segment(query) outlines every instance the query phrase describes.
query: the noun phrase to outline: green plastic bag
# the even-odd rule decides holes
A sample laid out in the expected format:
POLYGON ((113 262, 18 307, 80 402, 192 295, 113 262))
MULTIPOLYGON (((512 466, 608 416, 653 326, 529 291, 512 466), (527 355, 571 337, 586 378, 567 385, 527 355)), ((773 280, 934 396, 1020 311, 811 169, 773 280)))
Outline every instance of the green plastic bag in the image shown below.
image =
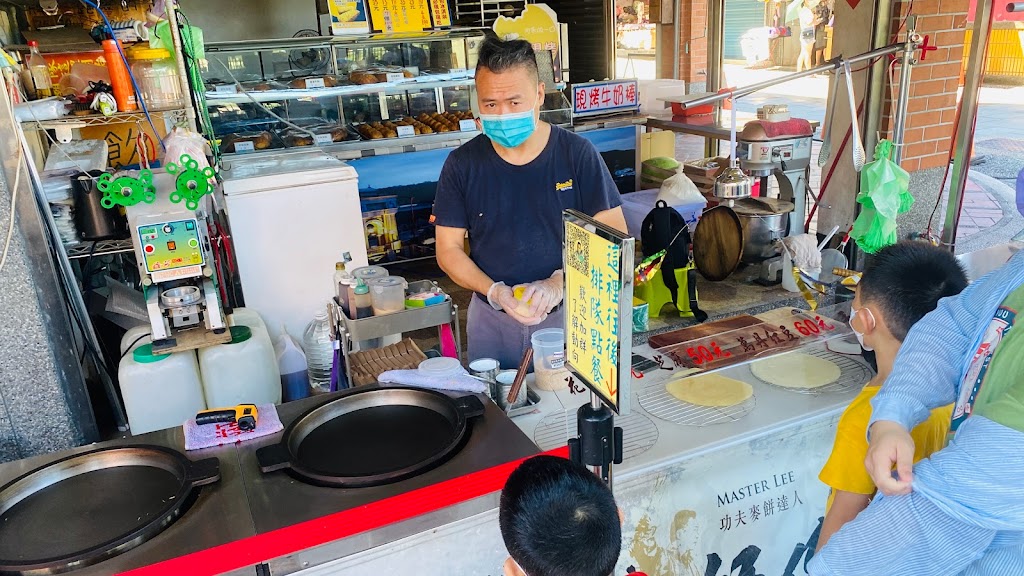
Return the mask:
POLYGON ((897 242, 897 216, 909 211, 915 201, 909 192, 909 174, 890 159, 894 146, 889 140, 881 140, 877 145, 875 151, 875 160, 862 169, 861 188, 856 201, 862 205, 861 212, 854 224, 851 236, 862 250, 868 253, 874 253, 882 248, 897 242))

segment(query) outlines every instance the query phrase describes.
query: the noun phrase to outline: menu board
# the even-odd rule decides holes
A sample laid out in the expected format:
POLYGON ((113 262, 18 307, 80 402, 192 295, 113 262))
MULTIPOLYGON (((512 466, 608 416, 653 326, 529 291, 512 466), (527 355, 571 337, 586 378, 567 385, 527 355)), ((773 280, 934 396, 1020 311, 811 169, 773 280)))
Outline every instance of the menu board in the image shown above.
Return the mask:
POLYGON ((842 329, 842 323, 813 313, 793 308, 784 308, 755 317, 745 316, 700 326, 702 330, 690 332, 686 329, 652 338, 649 343, 660 353, 670 358, 677 367, 693 369, 713 370, 748 361, 754 358, 778 353, 814 340, 824 339, 842 329), (709 334, 709 329, 716 323, 724 330, 709 334), (757 320, 750 323, 747 319, 757 320))
POLYGON ((570 371, 614 411, 621 414, 628 414, 629 385, 631 381, 632 283, 634 240, 619 233, 575 211, 566 211, 564 215, 565 237, 563 264, 565 283, 565 301, 566 359, 570 371))
POLYGON ((447 0, 429 0, 430 12, 434 27, 449 27, 452 25, 451 16, 447 0))
POLYGON ((407 32, 421 32, 430 26, 430 11, 427 4, 427 0, 365 0, 369 9, 372 27, 374 31, 386 33, 407 32))

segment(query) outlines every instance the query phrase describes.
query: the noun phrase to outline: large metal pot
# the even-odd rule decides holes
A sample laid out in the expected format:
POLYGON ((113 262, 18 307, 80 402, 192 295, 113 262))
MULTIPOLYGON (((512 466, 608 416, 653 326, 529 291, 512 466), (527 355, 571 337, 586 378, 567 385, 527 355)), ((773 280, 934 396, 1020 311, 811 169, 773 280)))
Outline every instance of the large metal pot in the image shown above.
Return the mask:
POLYGON ((789 215, 794 209, 794 203, 773 198, 748 198, 736 202, 734 209, 742 224, 744 240, 743 263, 759 263, 767 259, 777 256, 779 252, 775 245, 776 241, 788 236, 789 215))

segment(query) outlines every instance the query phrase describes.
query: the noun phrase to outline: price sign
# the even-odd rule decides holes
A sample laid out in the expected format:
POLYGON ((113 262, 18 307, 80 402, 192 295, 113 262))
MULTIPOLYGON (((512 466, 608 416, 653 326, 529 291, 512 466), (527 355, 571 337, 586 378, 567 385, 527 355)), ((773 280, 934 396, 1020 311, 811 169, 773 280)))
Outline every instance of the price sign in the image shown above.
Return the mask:
POLYGON ((234 148, 236 153, 249 152, 253 152, 255 149, 254 143, 250 141, 244 142, 236 142, 234 148))
POLYGON ((413 126, 398 126, 397 131, 398 137, 411 137, 416 135, 415 130, 413 126))
POLYGON ((215 92, 218 94, 237 94, 237 86, 234 84, 226 84, 224 85, 219 85, 215 87, 215 92))
POLYGON ((747 361, 754 357, 777 353, 803 344, 810 340, 822 338, 837 330, 837 323, 830 319, 801 312, 793 314, 786 309, 787 316, 783 314, 773 314, 758 323, 662 347, 657 350, 672 360, 677 367, 712 370, 747 361))
POLYGON ((314 140, 317 145, 324 145, 333 143, 333 137, 329 134, 318 134, 314 136, 314 140))
POLYGON ((459 127, 460 131, 466 132, 471 131, 476 131, 477 129, 475 120, 470 119, 466 120, 459 120, 459 127))
POLYGON ((386 73, 386 82, 398 82, 402 81, 406 79, 404 73, 399 72, 395 73, 386 73))
POLYGON ((618 111, 639 110, 638 80, 617 80, 576 84, 572 86, 573 115, 582 117, 605 114, 618 111))
POLYGON ((569 210, 563 214, 565 237, 563 256, 563 269, 565 280, 565 309, 566 359, 570 372, 618 414, 628 414, 629 387, 631 380, 632 309, 634 240, 580 213, 569 210))
POLYGON ((326 87, 325 82, 323 78, 309 78, 305 80, 305 85, 307 89, 320 89, 326 87))

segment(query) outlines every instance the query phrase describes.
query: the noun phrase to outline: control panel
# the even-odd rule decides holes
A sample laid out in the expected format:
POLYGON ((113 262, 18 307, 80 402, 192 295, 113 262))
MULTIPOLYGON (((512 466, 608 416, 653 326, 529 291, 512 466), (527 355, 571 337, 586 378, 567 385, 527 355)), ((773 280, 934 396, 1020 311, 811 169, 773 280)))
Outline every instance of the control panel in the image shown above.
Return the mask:
POLYGON ((154 223, 137 226, 137 231, 147 272, 156 273, 190 267, 202 267, 206 262, 201 244, 202 240, 198 228, 197 220, 195 218, 161 223, 154 223))

